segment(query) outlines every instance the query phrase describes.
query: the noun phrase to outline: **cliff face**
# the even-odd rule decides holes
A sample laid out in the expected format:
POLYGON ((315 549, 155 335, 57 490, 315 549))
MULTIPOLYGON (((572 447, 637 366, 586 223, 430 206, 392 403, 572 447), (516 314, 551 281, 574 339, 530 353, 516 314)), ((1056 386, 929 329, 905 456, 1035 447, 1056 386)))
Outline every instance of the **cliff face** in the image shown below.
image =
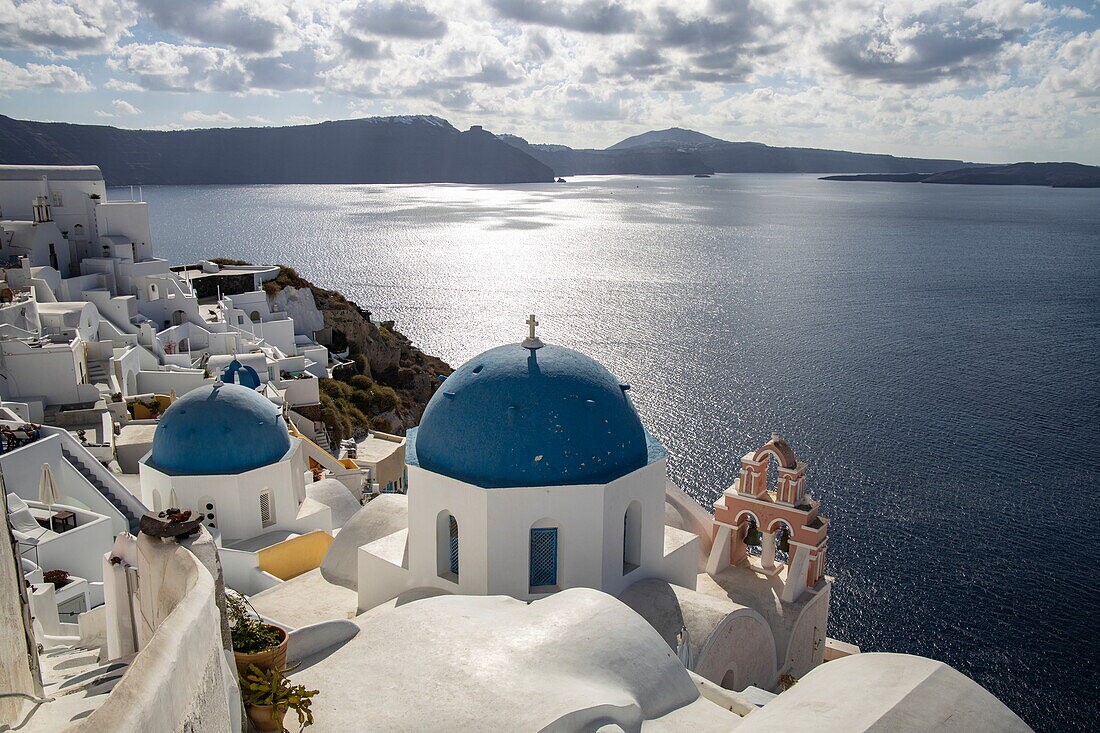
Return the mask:
POLYGON ((386 409, 375 409, 367 418, 381 417, 389 422, 389 431, 401 434, 418 424, 428 401, 441 382, 439 376, 448 376, 453 370, 441 359, 424 353, 405 336, 396 330, 392 321, 386 321, 378 325, 368 320, 365 311, 336 291, 324 289, 307 283, 308 288, 287 288, 274 297, 279 298, 285 290, 293 290, 290 299, 303 299, 303 294, 310 294, 323 318, 324 327, 332 329, 335 350, 345 340, 353 355, 357 353, 366 359, 366 370, 362 373, 378 385, 392 389, 398 397, 396 406, 383 405, 386 409))
POLYGON ((98 164, 108 185, 143 184, 355 183, 421 183, 426 182, 493 183, 551 182, 550 168, 478 127, 462 133, 442 119, 424 116, 356 119, 301 126, 170 131, 129 130, 105 126, 21 121, 0 115, 0 164, 98 164))

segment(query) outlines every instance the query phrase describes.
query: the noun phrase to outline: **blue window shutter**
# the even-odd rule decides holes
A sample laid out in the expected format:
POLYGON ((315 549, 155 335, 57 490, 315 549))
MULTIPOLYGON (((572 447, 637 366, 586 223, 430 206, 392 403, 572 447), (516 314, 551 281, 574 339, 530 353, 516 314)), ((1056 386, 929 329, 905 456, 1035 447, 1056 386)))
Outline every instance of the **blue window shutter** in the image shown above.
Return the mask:
POLYGON ((449 522, 450 552, 450 571, 458 576, 459 570, 459 539, 457 522, 453 515, 449 515, 449 522))
POLYGON ((533 587, 557 585, 557 566, 558 528, 532 528, 530 539, 530 585, 533 587))

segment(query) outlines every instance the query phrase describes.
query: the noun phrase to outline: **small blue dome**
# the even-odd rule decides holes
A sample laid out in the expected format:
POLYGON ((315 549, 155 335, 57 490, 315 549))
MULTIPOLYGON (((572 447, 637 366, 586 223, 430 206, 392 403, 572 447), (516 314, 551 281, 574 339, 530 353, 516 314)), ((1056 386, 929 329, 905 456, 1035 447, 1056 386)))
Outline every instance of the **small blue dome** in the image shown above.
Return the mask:
POLYGON ((490 350, 468 361, 447 379, 429 401, 420 424, 410 440, 413 459, 422 468, 485 488, 607 483, 647 464, 647 434, 623 386, 600 363, 576 351, 550 344, 534 350, 513 343, 490 350))
POLYGON ((215 384, 194 389, 176 401, 164 412, 154 433, 151 461, 156 467, 180 473, 204 475, 238 473, 279 461, 291 447, 288 431, 277 407, 255 390, 235 384, 215 384))

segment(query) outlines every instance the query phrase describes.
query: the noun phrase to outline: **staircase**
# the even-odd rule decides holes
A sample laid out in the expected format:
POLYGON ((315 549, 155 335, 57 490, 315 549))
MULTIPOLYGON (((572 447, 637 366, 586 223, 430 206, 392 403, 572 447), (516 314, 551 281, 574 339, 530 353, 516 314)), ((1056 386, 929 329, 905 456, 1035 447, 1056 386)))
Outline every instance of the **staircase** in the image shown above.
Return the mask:
POLYGON ((95 384, 104 384, 108 383, 108 378, 106 369, 102 361, 88 361, 88 375, 90 383, 95 384))
POLYGON ((67 461, 80 473, 125 517, 131 533, 135 535, 138 533, 138 519, 122 501, 116 496, 82 460, 62 444, 62 452, 67 461))
POLYGON ((314 434, 311 438, 317 445, 327 452, 338 456, 338 450, 336 453, 332 450, 327 431, 323 427, 323 423, 315 423, 314 434), (317 425, 321 425, 322 427, 318 428, 317 425))

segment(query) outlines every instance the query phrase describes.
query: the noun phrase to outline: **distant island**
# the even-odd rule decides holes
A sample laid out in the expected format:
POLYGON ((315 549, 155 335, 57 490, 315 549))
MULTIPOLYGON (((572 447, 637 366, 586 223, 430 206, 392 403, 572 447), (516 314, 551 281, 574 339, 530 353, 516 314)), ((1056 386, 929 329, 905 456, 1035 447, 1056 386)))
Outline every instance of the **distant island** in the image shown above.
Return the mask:
POLYGON ((1100 166, 1090 166, 1073 163, 1042 163, 1022 162, 1008 165, 975 167, 967 167, 930 174, 925 173, 903 174, 869 174, 824 176, 820 180, 843 181, 911 182, 941 184, 1045 186, 1059 188, 1100 188, 1100 166))
POLYGON ((731 142, 679 127, 636 134, 604 149, 578 149, 556 144, 535 144, 515 135, 491 133, 476 125, 462 132, 440 117, 420 115, 366 118, 282 127, 219 128, 171 131, 131 130, 108 126, 24 121, 0 115, 0 164, 99 165, 108 184, 413 183, 507 184, 553 182, 567 176, 587 174, 674 175, 707 176, 716 173, 795 173, 856 174, 830 180, 880 180, 939 183, 1012 183, 1017 185, 1096 186, 1096 167, 1076 166, 1085 173, 1072 173, 1070 164, 1018 164, 1014 166, 990 166, 950 159, 927 159, 810 148, 776 147, 754 142, 731 142), (1038 165, 1034 170, 1008 170, 1024 165, 1038 165), (1048 166, 1067 166, 1056 171, 1044 172, 1048 166))
POLYGON ((498 135, 500 139, 518 148, 552 168, 556 175, 611 174, 664 174, 704 175, 716 173, 933 173, 973 165, 960 160, 908 158, 884 155, 810 148, 775 147, 755 142, 731 142, 683 128, 670 128, 665 130, 651 131, 627 138, 605 149, 576 149, 556 144, 534 144, 514 135, 498 135))

